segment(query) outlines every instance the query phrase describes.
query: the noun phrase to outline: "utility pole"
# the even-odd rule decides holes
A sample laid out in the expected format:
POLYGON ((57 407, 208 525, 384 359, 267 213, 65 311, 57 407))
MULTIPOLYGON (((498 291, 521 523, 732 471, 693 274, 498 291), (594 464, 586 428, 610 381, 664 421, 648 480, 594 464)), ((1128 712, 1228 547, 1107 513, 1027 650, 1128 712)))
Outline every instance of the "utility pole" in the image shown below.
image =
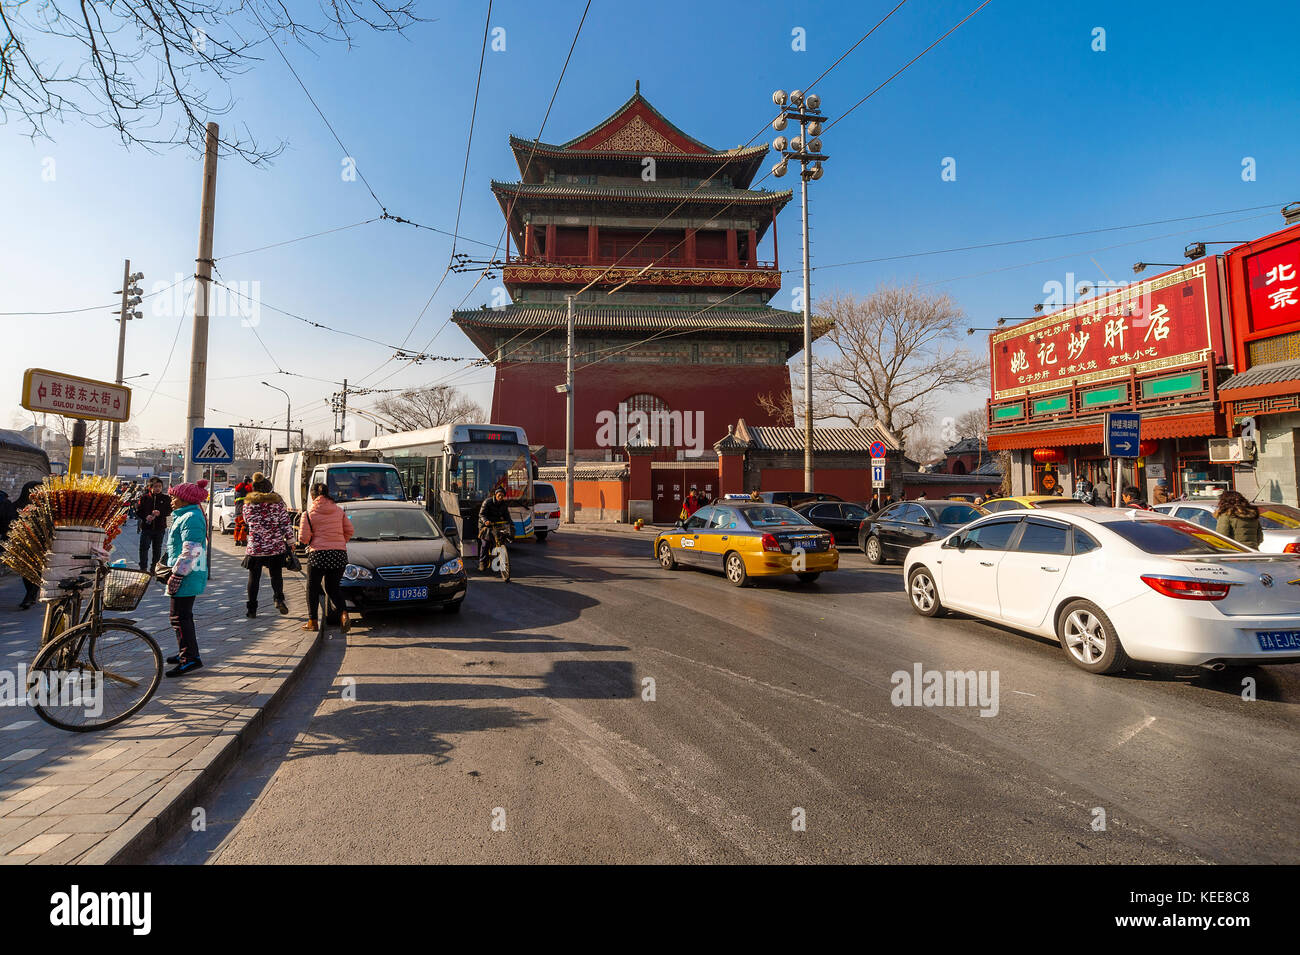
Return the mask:
MULTIPOLYGON (((119 333, 115 381, 119 385, 123 384, 124 368, 124 356, 127 321, 134 318, 141 318, 143 313, 132 311, 142 300, 142 289, 132 284, 143 279, 143 273, 130 274, 130 259, 124 261, 123 279, 121 293, 121 307, 118 313, 119 333)), ((107 474, 116 476, 120 461, 120 422, 111 423, 107 474)))
POLYGON ((347 440, 347 433, 346 429, 347 425, 347 409, 348 381, 344 377, 343 384, 341 410, 340 433, 341 442, 347 440))
POLYGON ((206 136, 198 251, 196 262, 195 312, 192 340, 184 472, 185 482, 192 482, 198 479, 202 470, 200 465, 192 463, 193 451, 191 447, 194 429, 203 426, 206 401, 206 381, 208 346, 208 315, 211 279, 219 125, 210 121, 206 127, 206 136))
POLYGON ((566 402, 565 506, 564 521, 567 525, 574 523, 575 465, 575 439, 574 356, 575 324, 573 296, 569 294, 566 298, 567 312, 566 382, 565 386, 566 402))

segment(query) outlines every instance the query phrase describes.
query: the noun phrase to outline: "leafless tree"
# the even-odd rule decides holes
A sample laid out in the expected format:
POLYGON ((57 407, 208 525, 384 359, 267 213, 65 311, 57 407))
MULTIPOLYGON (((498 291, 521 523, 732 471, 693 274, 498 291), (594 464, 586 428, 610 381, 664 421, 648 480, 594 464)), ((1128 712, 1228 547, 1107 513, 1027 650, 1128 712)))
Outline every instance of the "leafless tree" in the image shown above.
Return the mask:
POLYGON ((839 292, 819 305, 818 312, 835 323, 823 340, 831 346, 830 353, 814 358, 815 389, 833 416, 861 427, 878 422, 906 443, 909 432, 928 418, 934 393, 982 384, 987 374, 986 360, 958 346, 959 336, 965 333, 963 312, 947 294, 927 294, 915 286, 882 285, 865 297, 839 292))
POLYGON ((335 439, 332 433, 320 434, 305 438, 303 446, 304 450, 328 450, 330 446, 334 443, 335 439))
POLYGON ((437 385, 428 388, 414 389, 385 397, 376 403, 376 411, 403 430, 412 430, 485 419, 486 414, 481 407, 449 385, 437 385))
MULTIPOLYGON (((315 11, 297 20, 282 0, 39 0, 0 3, 0 124, 15 118, 32 137, 49 137, 49 124, 74 117, 116 132, 123 143, 148 148, 185 144, 199 152, 204 148, 206 123, 230 111, 233 101, 228 91, 232 79, 275 51, 289 39, 308 49, 319 41, 340 41, 350 46, 365 31, 400 32, 422 19, 414 13, 414 0, 317 0, 315 11)), ((257 165, 273 158, 284 146, 280 143, 262 147, 246 126, 241 130, 222 130, 221 149, 257 165)))
POLYGON ((955 433, 958 440, 965 437, 973 437, 983 441, 987 441, 988 425, 987 417, 984 407, 979 407, 964 412, 955 418, 955 433))

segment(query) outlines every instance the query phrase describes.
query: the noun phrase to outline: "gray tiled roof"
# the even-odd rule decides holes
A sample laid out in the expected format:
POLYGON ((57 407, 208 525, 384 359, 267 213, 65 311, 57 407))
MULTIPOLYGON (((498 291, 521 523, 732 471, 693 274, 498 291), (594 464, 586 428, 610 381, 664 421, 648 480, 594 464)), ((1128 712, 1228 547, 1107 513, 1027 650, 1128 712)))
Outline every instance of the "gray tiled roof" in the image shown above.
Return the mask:
POLYGON ((1291 381, 1300 381, 1300 361, 1285 361, 1256 366, 1230 377, 1219 386, 1219 392, 1291 381))
MULTIPOLYGON (((575 464, 575 479, 588 480, 620 480, 626 478, 630 472, 626 462, 583 462, 575 464)), ((563 481, 566 476, 566 468, 561 466, 538 467, 538 480, 553 481, 563 481)))
MULTIPOLYGON (((883 430, 875 427, 867 428, 842 427, 838 428, 814 427, 814 450, 830 452, 857 452, 868 453, 872 443, 877 440, 884 441, 889 449, 893 449, 883 430)), ((752 451, 802 452, 804 448, 804 432, 802 428, 774 426, 747 426, 747 433, 752 451)))
MULTIPOLYGON (((684 329, 774 330, 782 331, 803 330, 802 313, 764 307, 726 307, 592 305, 580 303, 575 305, 575 327, 583 329, 628 329, 639 330, 684 329)), ((567 320, 566 306, 562 305, 516 304, 496 309, 472 309, 453 311, 453 320, 459 325, 510 328, 521 326, 540 328, 549 327, 564 328, 567 320)), ((821 335, 830 325, 828 321, 814 317, 814 332, 821 335)))

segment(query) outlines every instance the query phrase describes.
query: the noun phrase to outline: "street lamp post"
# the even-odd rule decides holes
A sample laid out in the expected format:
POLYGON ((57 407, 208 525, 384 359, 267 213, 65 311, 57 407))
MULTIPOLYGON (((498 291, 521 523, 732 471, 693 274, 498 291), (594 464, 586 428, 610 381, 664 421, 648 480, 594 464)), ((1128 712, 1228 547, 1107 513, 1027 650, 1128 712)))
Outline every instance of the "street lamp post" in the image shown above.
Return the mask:
POLYGON ((292 427, 291 414, 291 400, 289 394, 286 390, 273 385, 263 380, 262 384, 268 387, 281 392, 286 396, 287 405, 286 418, 286 446, 287 450, 292 450, 291 431, 292 427))
POLYGON ((824 160, 830 157, 822 153, 821 134, 826 118, 820 110, 821 101, 818 95, 795 90, 788 95, 781 89, 772 94, 773 103, 781 108, 781 113, 773 123, 773 128, 779 132, 785 130, 791 118, 799 123, 800 135, 792 140, 781 134, 774 139, 772 147, 784 157, 772 169, 773 175, 779 178, 785 175, 791 158, 800 163, 802 212, 803 294, 805 422, 804 427, 804 490, 811 493, 814 489, 813 450, 812 341, 810 297, 808 182, 822 178, 824 160))

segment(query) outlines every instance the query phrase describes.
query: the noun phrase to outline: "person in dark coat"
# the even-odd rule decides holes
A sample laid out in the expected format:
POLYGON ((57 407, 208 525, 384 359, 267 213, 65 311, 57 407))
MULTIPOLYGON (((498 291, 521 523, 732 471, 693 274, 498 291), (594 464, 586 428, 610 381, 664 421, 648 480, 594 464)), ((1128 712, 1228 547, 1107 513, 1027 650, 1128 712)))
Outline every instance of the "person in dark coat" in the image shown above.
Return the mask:
POLYGON ((1217 520, 1217 532, 1251 548, 1258 549, 1262 541, 1262 530, 1259 510, 1248 501, 1240 492, 1229 490, 1220 495, 1215 512, 1217 520))
MULTIPOLYGON (((31 493, 42 485, 40 481, 29 481, 22 487, 18 500, 11 504, 14 513, 9 523, 17 519, 18 514, 30 504, 31 493)), ((25 590, 24 597, 16 609, 24 612, 36 603, 39 596, 39 585, 23 577, 23 582, 25 590)), ((4 533, 7 538, 9 528, 7 524, 4 529, 4 533)))
POLYGON ((1143 499, 1140 489, 1134 486, 1125 486, 1121 492, 1121 501, 1123 507, 1142 509, 1150 509, 1143 499))
POLYGON ((162 559, 164 539, 171 510, 171 497, 164 492, 161 479, 153 477, 149 483, 148 491, 142 495, 136 507, 136 514, 140 530, 139 555, 140 571, 152 572, 154 565, 162 559))

